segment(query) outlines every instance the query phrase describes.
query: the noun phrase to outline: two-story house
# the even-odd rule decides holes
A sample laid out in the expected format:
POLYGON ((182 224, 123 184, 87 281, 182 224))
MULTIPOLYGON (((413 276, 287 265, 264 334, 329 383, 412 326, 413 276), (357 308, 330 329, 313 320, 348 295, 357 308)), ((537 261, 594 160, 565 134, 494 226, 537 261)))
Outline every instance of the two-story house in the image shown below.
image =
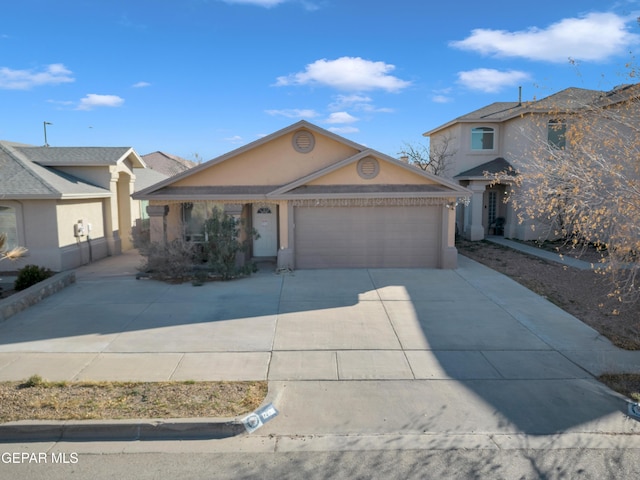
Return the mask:
POLYGON ((473 192, 469 205, 459 205, 456 217, 456 226, 460 234, 470 240, 480 240, 489 235, 497 235, 524 240, 538 239, 546 230, 542 226, 542 222, 529 220, 520 221, 510 203, 504 201, 508 195, 511 184, 495 182, 494 175, 504 171, 523 172, 533 155, 544 154, 544 149, 568 149, 565 136, 572 114, 600 108, 615 108, 630 99, 638 96, 638 85, 625 85, 608 92, 575 88, 569 88, 539 100, 524 102, 497 102, 459 117, 424 133, 430 140, 432 152, 446 143, 448 160, 447 176, 473 192))

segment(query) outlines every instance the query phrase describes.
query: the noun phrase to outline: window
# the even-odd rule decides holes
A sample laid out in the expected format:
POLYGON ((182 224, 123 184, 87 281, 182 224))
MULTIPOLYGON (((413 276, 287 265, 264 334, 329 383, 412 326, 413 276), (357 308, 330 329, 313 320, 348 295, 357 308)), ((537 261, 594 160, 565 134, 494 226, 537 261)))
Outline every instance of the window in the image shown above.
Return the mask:
POLYGON ((548 144, 550 148, 561 150, 565 149, 566 145, 566 136, 567 126, 565 122, 561 120, 557 120, 553 119, 548 121, 547 132, 548 140, 548 144))
POLYGON ((212 212, 214 208, 223 209, 223 206, 218 203, 210 201, 201 201, 203 202, 182 203, 182 216, 185 238, 187 241, 200 242, 206 240, 204 233, 204 224, 207 219, 211 217, 212 212))
POLYGON ((0 233, 6 234, 7 240, 5 247, 11 249, 19 246, 18 241, 16 210, 12 207, 0 205, 0 233))
POLYGON ((471 150, 494 150, 494 129, 490 127, 477 127, 471 129, 471 150))

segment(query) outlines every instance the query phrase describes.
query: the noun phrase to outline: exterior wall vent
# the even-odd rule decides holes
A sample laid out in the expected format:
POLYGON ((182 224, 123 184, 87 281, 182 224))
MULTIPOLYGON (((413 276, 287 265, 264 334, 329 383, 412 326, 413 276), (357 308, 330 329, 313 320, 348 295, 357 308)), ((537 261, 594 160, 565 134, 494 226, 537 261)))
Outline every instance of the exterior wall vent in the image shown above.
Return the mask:
POLYGON ((357 166, 357 171, 360 177, 364 179, 373 179, 378 175, 379 171, 379 163, 375 158, 371 157, 366 157, 358 161, 357 166))
POLYGON ((306 130, 300 130, 294 134, 292 142, 295 150, 300 153, 308 153, 312 151, 315 145, 315 139, 312 133, 306 130))

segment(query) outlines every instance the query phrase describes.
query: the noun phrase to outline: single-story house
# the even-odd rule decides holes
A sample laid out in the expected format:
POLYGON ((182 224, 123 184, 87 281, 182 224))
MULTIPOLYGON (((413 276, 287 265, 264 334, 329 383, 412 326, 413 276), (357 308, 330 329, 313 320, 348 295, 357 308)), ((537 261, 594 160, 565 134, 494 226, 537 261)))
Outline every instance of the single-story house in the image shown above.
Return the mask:
POLYGON ((138 154, 131 147, 43 147, 0 141, 0 231, 7 233, 9 246, 22 246, 28 249, 27 255, 10 266, 3 264, 2 268, 18 269, 28 263, 43 266, 55 271, 63 271, 132 248, 132 228, 146 215, 145 204, 131 198, 132 193, 167 177, 159 173, 148 170, 138 154))
POLYGON ((204 222, 215 206, 237 216, 258 232, 259 238, 253 240, 249 256, 256 258, 274 258, 280 268, 423 267, 455 268, 458 262, 455 244, 455 209, 457 202, 468 197, 470 192, 455 182, 429 174, 411 165, 359 144, 305 121, 301 121, 134 194, 132 198, 148 201, 151 226, 151 240, 159 242, 170 241, 180 236, 196 241, 202 238, 204 222))

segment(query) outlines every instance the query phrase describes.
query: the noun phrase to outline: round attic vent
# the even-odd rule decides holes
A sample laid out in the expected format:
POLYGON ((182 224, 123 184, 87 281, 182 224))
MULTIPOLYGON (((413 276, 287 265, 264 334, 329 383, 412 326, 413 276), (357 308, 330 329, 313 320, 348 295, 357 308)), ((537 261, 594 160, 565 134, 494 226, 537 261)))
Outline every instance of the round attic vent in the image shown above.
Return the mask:
POLYGON ((295 150, 301 153, 307 153, 313 150, 315 143, 315 139, 312 133, 308 131, 304 130, 300 130, 294 134, 292 142, 295 150))
POLYGON ((379 171, 379 163, 375 158, 371 157, 366 157, 358 161, 357 166, 357 171, 360 177, 364 179, 373 179, 378 175, 379 171))

